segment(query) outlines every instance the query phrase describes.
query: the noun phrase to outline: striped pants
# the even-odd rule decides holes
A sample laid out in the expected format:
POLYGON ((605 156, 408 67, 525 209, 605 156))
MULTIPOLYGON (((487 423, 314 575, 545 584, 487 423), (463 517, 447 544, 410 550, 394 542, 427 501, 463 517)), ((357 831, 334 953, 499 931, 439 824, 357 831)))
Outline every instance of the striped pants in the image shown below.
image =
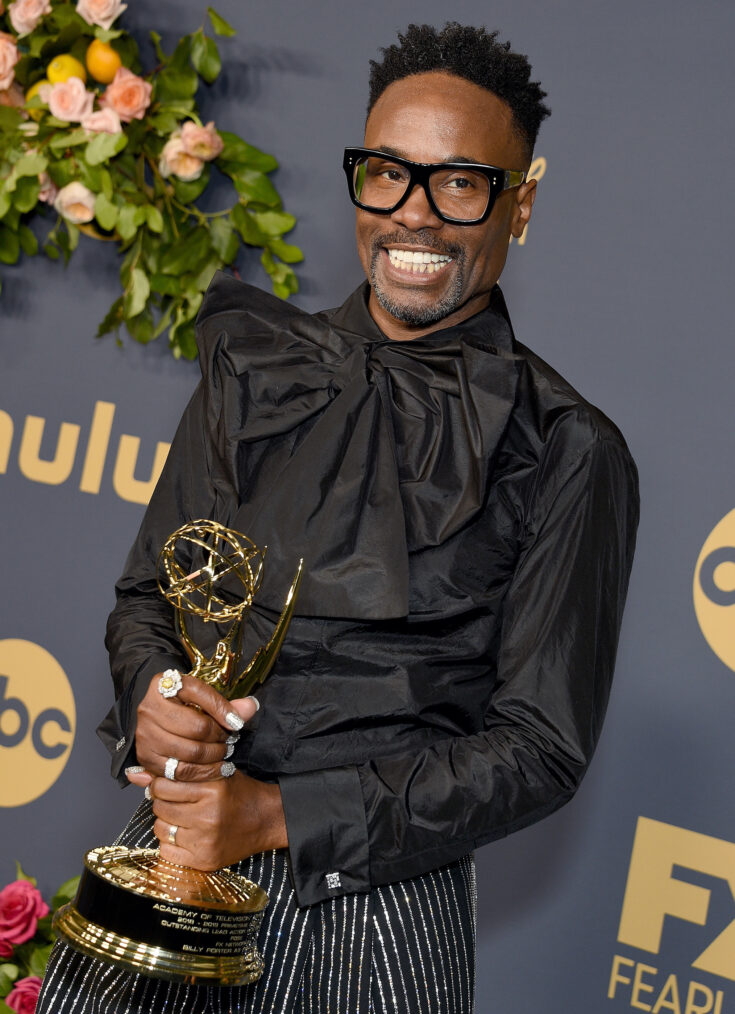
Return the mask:
MULTIPOLYGON (((148 978, 96 961, 57 942, 49 962, 36 1014, 213 1014, 471 1014, 473 1009, 476 903, 474 860, 471 854, 447 866, 412 879, 373 889, 370 893, 339 897, 307 908, 298 908, 290 885, 284 850, 258 854, 232 868, 261 885, 271 897, 258 941, 266 968, 258 982, 240 987, 188 986, 148 978)), ((155 847, 151 804, 143 802, 118 841, 132 847, 155 847)))

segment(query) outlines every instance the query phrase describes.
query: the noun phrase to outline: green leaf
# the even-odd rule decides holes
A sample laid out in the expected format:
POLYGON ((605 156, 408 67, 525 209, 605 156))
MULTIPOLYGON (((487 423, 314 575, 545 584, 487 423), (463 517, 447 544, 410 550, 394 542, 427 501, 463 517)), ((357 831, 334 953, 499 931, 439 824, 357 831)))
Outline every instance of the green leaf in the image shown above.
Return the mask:
POLYGON ((81 126, 73 130, 53 136, 49 142, 49 146, 54 153, 57 153, 71 147, 84 143, 88 140, 89 136, 88 132, 81 126))
POLYGON ((179 125, 180 115, 163 106, 159 112, 148 117, 148 123, 162 136, 169 136, 179 125))
POLYGON ((0 220, 4 217, 11 205, 11 200, 10 196, 6 191, 2 190, 0 193, 0 220))
POLYGON ((125 318, 131 318, 136 316, 142 312, 148 299, 150 292, 150 286, 148 278, 144 271, 139 268, 134 268, 131 274, 130 285, 125 294, 123 305, 123 310, 125 318))
POLYGON ((30 212, 36 205, 40 191, 40 184, 38 178, 24 177, 18 181, 13 196, 13 203, 16 209, 22 213, 30 212))
POLYGON ((224 217, 213 218, 209 224, 212 246, 225 264, 231 264, 236 258, 239 248, 239 242, 238 237, 228 219, 224 217))
POLYGON ((207 11, 209 15, 213 30, 217 34, 221 36, 231 37, 236 34, 236 30, 211 7, 207 7, 207 11))
POLYGON ((25 873, 21 866, 19 861, 15 860, 16 872, 16 880, 21 880, 30 882, 34 887, 38 886, 35 878, 25 873))
POLYGON ((74 251, 78 245, 80 234, 79 228, 74 224, 66 220, 64 224, 68 238, 68 248, 70 253, 74 251))
POLYGON ((55 162, 50 163, 47 169, 49 175, 55 184, 60 188, 73 181, 76 177, 76 170, 73 160, 63 158, 55 162))
POLYGON ((38 251, 38 241, 35 235, 27 225, 21 224, 18 231, 19 241, 21 247, 24 253, 29 256, 34 256, 38 251))
POLYGON ((218 166, 222 162, 232 162, 265 172, 269 172, 278 167, 278 161, 271 155, 263 152, 245 141, 235 134, 227 131, 218 131, 224 143, 224 149, 217 161, 218 166))
POLYGON ((15 188, 17 182, 20 178, 27 177, 36 177, 47 168, 48 160, 45 156, 38 154, 25 154, 18 159, 14 165, 12 170, 8 176, 6 182, 7 189, 12 192, 15 188))
POLYGON ((19 976, 20 970, 17 964, 9 963, 5 963, 0 966, 0 994, 7 995, 10 991, 14 982, 19 976))
POLYGON ((126 147, 128 139, 124 132, 113 134, 109 134, 105 132, 99 132, 87 145, 84 157, 89 166, 97 166, 107 161, 126 147))
POLYGON ((7 106, 0 106, 0 130, 7 131, 15 131, 22 121, 22 114, 15 108, 7 106))
POLYGON ((140 206, 129 204, 125 204, 118 210, 117 230, 122 239, 126 241, 132 239, 138 228, 145 220, 145 209, 140 206))
POLYGON ((209 229, 197 227, 179 238, 161 257, 161 273, 178 276, 179 274, 197 271, 208 257, 211 249, 209 229))
POLYGON ((96 195, 95 204, 95 216, 100 226, 107 231, 114 229, 118 219, 118 208, 103 192, 96 195))
POLYGON ((160 294, 172 296, 179 296, 182 290, 182 286, 179 277, 157 273, 151 276, 150 281, 151 290, 160 294))
POLYGON ((268 244, 273 253, 283 261, 289 264, 304 261, 304 255, 300 248, 294 245, 289 244, 280 239, 275 239, 268 244))
POLYGON ((238 204, 233 208, 230 216, 233 224, 240 234, 245 243, 254 246, 266 246, 269 241, 269 237, 260 230, 254 217, 242 204, 238 204))
POLYGON ((161 64, 165 63, 167 58, 162 49, 160 44, 161 42, 161 36, 157 31, 150 30, 149 35, 153 43, 157 58, 161 64))
MULTIPOLYGON (((19 258, 20 252, 20 245, 18 233, 0 222, 0 262, 7 264, 15 264, 19 258)), ((25 877, 20 877, 17 879, 32 879, 25 877)))
POLYGON ((190 67, 180 70, 174 70, 169 66, 161 71, 155 78, 154 93, 155 100, 162 103, 173 102, 190 98, 195 95, 198 85, 198 76, 195 70, 190 67))
POLYGON ((44 252, 49 259, 54 260, 59 260, 60 252, 57 246, 53 244, 54 243, 49 240, 48 239, 43 248, 44 252))
POLYGON ((216 80, 221 70, 221 61, 216 43, 204 35, 201 29, 192 34, 191 49, 191 62, 201 77, 210 84, 216 80))
POLYGON ((267 211, 265 212, 255 212, 255 218, 260 229, 269 236, 278 237, 292 229, 296 223, 296 219, 290 214, 280 211, 267 211))
POLYGON ((54 35, 46 34, 40 31, 34 31, 29 37, 27 44, 28 44, 30 56, 36 58, 40 56, 46 44, 53 41, 54 35))
POLYGON ((37 948, 32 953, 29 964, 29 973, 33 976, 43 977, 50 955, 53 945, 52 943, 46 946, 37 948))
POLYGON ((160 234, 163 230, 163 219, 160 211, 155 205, 146 205, 145 210, 146 218, 148 227, 152 232, 160 234))
POLYGON ((152 340, 154 336, 154 323, 152 313, 145 308, 142 312, 131 319, 126 319, 125 325, 132 338, 142 344, 146 344, 152 340))
POLYGON ((124 35, 124 31, 120 29, 104 29, 98 26, 95 29, 95 37, 103 42, 108 43, 123 36, 124 35))
POLYGON ((165 311, 156 325, 151 339, 155 339, 161 335, 166 329, 169 326, 172 314, 176 304, 172 301, 169 301, 165 311))
POLYGON ((271 207, 278 207, 281 203, 280 196, 271 182, 262 172, 243 168, 233 180, 236 189, 241 196, 245 197, 248 202, 255 202, 271 207))
POLYGON ((197 199, 207 186, 209 181, 211 172, 209 164, 206 164, 201 176, 197 180, 189 182, 179 180, 175 177, 171 177, 171 179, 177 199, 184 204, 190 204, 197 199))
POLYGON ((53 898, 51 904, 52 913, 60 907, 75 897, 79 886, 80 876, 76 875, 61 884, 53 898))
POLYGON ((107 169, 101 168, 99 172, 101 189, 107 199, 111 200, 113 195, 113 187, 111 175, 107 169))
POLYGON ((123 316, 123 298, 119 297, 112 305, 105 317, 98 327, 95 337, 99 338, 119 328, 122 322, 123 316))

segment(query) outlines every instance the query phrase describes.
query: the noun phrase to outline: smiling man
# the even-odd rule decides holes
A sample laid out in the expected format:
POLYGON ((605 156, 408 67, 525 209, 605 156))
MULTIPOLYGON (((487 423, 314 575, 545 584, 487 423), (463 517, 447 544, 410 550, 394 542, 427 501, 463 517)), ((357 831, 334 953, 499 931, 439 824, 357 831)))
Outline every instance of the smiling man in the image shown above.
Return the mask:
POLYGON ((148 795, 120 839, 128 845, 160 845, 162 857, 205 870, 230 865, 264 885, 271 897, 260 940, 266 971, 256 983, 230 989, 165 983, 107 966, 58 945, 50 964, 39 1013, 84 1010, 369 1014, 468 1014, 473 1009, 475 908, 473 850, 550 814, 573 796, 595 749, 607 703, 638 518, 636 470, 618 429, 514 336, 498 283, 512 236, 520 236, 531 215, 537 182, 526 179, 538 127, 548 113, 527 61, 484 30, 449 24, 442 30, 413 25, 372 69, 370 104, 363 145, 345 150, 344 167, 356 214, 358 251, 368 280, 338 309, 312 316, 222 274, 214 279, 199 317, 201 381, 183 420, 121 580, 107 635, 118 701, 99 731, 113 754, 113 775, 142 787, 148 795), (199 517, 211 517, 269 545, 268 573, 250 617, 253 642, 266 640, 297 558, 306 557, 306 573, 291 628, 273 673, 253 699, 228 702, 197 680, 161 671, 188 668, 168 606, 156 591, 157 552, 173 530, 199 517))

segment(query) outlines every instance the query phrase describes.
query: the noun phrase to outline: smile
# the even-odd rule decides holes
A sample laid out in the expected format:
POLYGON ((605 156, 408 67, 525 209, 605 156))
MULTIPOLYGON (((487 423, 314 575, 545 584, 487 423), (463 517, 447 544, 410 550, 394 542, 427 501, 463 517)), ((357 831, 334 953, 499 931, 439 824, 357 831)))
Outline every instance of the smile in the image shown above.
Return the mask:
POLYGON ((454 259, 447 255, 426 251, 392 248, 386 247, 385 250, 393 267, 411 274, 431 274, 441 270, 454 259))

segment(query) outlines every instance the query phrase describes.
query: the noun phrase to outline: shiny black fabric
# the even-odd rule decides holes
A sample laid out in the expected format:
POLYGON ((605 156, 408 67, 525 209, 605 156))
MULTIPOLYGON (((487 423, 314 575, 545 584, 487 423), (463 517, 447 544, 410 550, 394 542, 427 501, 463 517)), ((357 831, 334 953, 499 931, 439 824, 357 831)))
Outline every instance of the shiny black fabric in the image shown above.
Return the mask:
POLYGON ((383 337, 367 311, 365 284, 340 309, 312 316, 220 273, 212 283, 198 318, 202 381, 188 407, 117 589, 118 601, 107 631, 118 701, 99 731, 113 753, 113 774, 131 762, 135 709, 152 675, 168 665, 186 666, 173 630, 171 613, 155 588, 155 559, 165 538, 185 520, 211 516, 269 545, 266 580, 248 626, 248 648, 267 637, 300 555, 307 561, 296 615, 277 665, 259 694, 262 706, 242 737, 234 760, 256 777, 280 781, 295 889, 301 905, 423 873, 553 811, 572 796, 594 751, 607 701, 638 519, 636 469, 618 429, 535 355, 515 341, 498 288, 489 308, 461 324, 406 343, 383 337))

